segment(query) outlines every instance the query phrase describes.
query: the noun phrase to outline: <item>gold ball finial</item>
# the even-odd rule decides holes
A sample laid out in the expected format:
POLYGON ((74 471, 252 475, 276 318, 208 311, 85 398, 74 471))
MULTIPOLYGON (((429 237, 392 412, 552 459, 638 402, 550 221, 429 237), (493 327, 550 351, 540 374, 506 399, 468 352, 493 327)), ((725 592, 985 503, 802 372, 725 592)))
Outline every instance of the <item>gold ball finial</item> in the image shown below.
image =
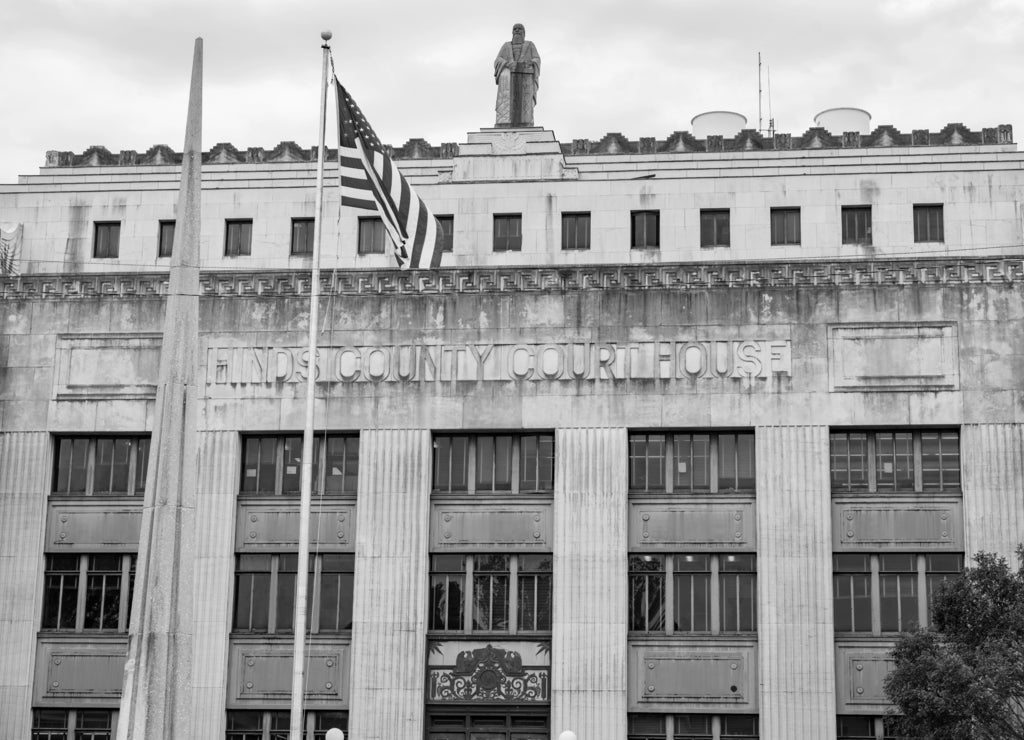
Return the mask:
POLYGON ((321 32, 321 36, 322 40, 326 42, 331 40, 333 33, 329 30, 325 30, 321 32))

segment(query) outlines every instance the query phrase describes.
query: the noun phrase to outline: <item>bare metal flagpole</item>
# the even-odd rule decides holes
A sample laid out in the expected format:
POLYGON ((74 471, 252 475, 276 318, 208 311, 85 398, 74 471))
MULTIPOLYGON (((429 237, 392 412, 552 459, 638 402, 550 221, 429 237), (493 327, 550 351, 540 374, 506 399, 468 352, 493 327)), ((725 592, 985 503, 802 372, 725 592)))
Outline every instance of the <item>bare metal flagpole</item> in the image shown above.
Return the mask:
POLYGON ((309 561, 311 500, 313 469, 314 416, 317 342, 320 284, 320 272, 319 268, 321 245, 327 89, 331 31, 323 31, 320 36, 323 40, 322 83, 320 106, 318 156, 316 187, 313 255, 311 276, 308 343, 307 387, 301 470, 298 557, 295 589, 293 655, 289 740, 302 740, 304 721, 305 646, 307 614, 308 566, 309 561))

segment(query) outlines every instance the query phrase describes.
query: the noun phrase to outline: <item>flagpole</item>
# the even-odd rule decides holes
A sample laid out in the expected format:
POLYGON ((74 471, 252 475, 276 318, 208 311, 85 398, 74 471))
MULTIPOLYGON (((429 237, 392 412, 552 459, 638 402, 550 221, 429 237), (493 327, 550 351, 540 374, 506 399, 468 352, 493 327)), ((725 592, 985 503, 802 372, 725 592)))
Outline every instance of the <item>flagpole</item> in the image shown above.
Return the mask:
POLYGON ((311 496, 313 472, 314 412, 320 281, 319 268, 321 245, 327 90, 331 32, 323 30, 322 86, 321 90, 313 252, 310 291, 306 408, 301 468, 298 556, 295 589, 293 655, 289 740, 302 740, 304 724, 305 645, 307 616, 308 572, 310 541, 311 496))

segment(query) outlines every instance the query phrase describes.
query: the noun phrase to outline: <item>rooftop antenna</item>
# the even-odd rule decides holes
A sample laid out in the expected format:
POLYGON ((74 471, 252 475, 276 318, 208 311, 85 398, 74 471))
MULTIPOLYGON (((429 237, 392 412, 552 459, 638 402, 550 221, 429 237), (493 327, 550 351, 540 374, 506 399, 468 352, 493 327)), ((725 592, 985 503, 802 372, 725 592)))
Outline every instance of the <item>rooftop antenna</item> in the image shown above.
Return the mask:
POLYGON ((768 107, 769 117, 768 132, 770 137, 774 137, 775 129, 775 120, 773 116, 771 92, 770 69, 770 64, 768 64, 766 70, 767 89, 768 97, 768 107))
POLYGON ((762 67, 761 54, 758 50, 758 124, 757 128, 760 133, 763 129, 762 122, 762 73, 761 71, 762 67))
MULTIPOLYGON (((762 60, 761 53, 758 51, 758 125, 757 129, 759 133, 764 133, 762 107, 763 92, 762 81, 762 60)), ((767 67, 766 72, 767 77, 768 95, 769 122, 767 131, 769 136, 774 136, 775 128, 775 122, 772 112, 771 95, 770 72, 770 65, 764 65, 767 67)))

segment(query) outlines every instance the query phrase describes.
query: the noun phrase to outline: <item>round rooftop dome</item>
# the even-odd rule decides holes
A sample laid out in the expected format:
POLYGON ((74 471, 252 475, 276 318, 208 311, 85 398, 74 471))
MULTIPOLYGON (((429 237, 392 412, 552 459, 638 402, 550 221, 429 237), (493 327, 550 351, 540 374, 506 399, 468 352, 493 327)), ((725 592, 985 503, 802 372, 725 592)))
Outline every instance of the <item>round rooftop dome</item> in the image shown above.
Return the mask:
POLYGON ((871 116, 869 112, 860 108, 846 107, 837 107, 824 110, 814 117, 815 125, 824 128, 833 134, 841 134, 847 132, 857 132, 861 134, 870 134, 870 126, 871 116))
POLYGON ((746 117, 739 113, 728 111, 709 111, 697 115, 691 121, 691 125, 693 136, 698 139, 704 139, 711 135, 719 135, 725 137, 732 137, 745 127, 747 121, 746 117))

